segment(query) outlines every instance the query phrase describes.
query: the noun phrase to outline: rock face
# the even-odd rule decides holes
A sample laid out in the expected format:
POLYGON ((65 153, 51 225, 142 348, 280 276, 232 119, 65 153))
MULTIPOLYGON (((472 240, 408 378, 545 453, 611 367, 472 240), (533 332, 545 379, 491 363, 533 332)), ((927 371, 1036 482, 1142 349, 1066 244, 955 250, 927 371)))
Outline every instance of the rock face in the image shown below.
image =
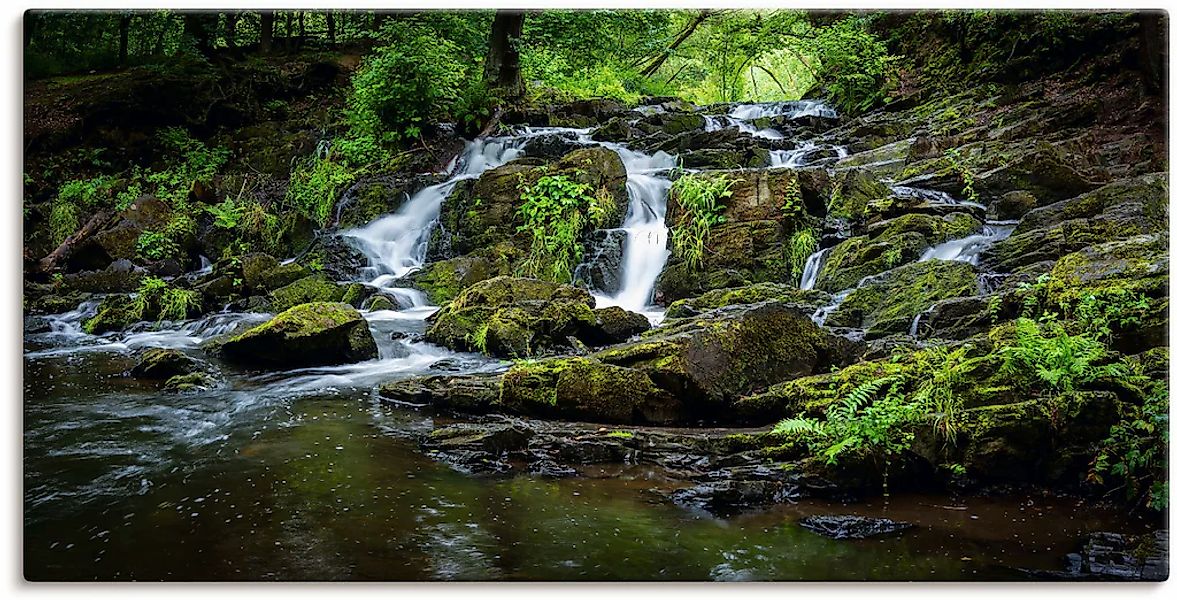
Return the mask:
POLYGON ((350 305, 339 303, 316 302, 299 305, 289 309, 263 324, 248 330, 227 340, 221 347, 222 356, 233 362, 270 368, 290 368, 306 366, 342 364, 378 358, 378 349, 364 318, 350 305))
POLYGON ((186 375, 198 371, 200 367, 197 361, 179 350, 160 348, 151 348, 142 352, 138 362, 131 370, 131 375, 138 378, 155 379, 166 379, 179 375, 186 375))
POLYGON ((595 301, 587 291, 570 286, 538 280, 502 276, 477 283, 467 289, 429 319, 430 325, 424 338, 428 341, 460 351, 476 351, 499 357, 514 358, 537 356, 562 349, 573 349, 578 344, 599 345, 621 341, 650 327, 643 316, 612 309, 594 310, 595 301))

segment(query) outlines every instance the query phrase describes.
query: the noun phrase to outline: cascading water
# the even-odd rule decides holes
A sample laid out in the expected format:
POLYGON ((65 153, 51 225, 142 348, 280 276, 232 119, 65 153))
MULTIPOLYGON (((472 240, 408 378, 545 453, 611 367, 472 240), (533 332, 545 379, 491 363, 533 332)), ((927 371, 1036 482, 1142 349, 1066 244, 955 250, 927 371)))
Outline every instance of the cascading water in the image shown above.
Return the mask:
POLYGON ((811 254, 807 259, 805 263, 803 273, 800 282, 800 289, 805 290, 812 290, 823 266, 832 248, 832 247, 819 250, 811 254))
POLYGON ((1009 237, 1016 225, 1017 221, 998 221, 985 224, 981 233, 945 242, 928 249, 921 257, 920 262, 935 259, 964 262, 975 265, 979 262, 980 253, 993 244, 1009 237))

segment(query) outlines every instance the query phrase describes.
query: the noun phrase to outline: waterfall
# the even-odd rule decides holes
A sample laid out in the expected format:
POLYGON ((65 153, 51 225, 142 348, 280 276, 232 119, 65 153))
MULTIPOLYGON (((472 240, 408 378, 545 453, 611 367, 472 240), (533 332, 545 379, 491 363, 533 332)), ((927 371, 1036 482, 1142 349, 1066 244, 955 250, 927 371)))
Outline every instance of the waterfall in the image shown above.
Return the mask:
POLYGON ((516 158, 522 154, 522 145, 527 137, 511 138, 487 138, 471 142, 451 166, 451 176, 447 181, 424 188, 409 199, 395 212, 380 218, 362 227, 347 231, 342 234, 355 241, 357 248, 368 258, 372 284, 380 287, 415 270, 423 264, 433 223, 438 219, 442 203, 460 181, 476 178, 484 172, 516 158))
POLYGON ((810 255, 805 262, 804 269, 800 282, 800 289, 805 290, 812 290, 816 282, 818 276, 832 248, 827 248, 818 250, 810 255))
POLYGON ((926 250, 920 258, 920 262, 934 259, 965 262, 974 265, 978 264, 980 253, 996 242, 1008 238, 1017 222, 992 222, 985 225, 981 233, 947 241, 926 250))
POLYGON ((669 231, 665 223, 667 198, 671 183, 663 172, 676 166, 674 157, 664 152, 647 155, 613 144, 602 144, 619 153, 627 173, 627 191, 630 199, 626 217, 621 228, 626 237, 622 245, 622 262, 619 290, 614 294, 597 296, 599 306, 615 305, 632 311, 643 312, 651 302, 656 281, 669 257, 668 239, 669 231))

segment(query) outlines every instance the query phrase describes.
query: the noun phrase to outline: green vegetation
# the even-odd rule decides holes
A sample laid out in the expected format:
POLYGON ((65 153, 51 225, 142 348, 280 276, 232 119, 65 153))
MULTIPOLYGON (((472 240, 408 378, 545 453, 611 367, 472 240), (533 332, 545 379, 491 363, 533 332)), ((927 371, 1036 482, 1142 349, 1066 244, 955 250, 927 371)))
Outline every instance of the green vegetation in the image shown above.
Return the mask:
POLYGON ((683 210, 683 214, 671 230, 672 247, 675 255, 683 259, 691 270, 698 270, 702 268, 706 252, 706 246, 712 229, 725 221, 723 199, 731 197, 731 187, 737 182, 726 175, 685 174, 675 180, 672 186, 672 192, 683 210))
POLYGON ((171 286, 161 279, 154 277, 147 277, 142 282, 136 294, 133 307, 138 320, 142 320, 153 314, 158 315, 158 320, 182 320, 193 314, 200 313, 200 294, 195 291, 183 289, 171 286))
POLYGON ((1169 401, 1167 387, 1164 382, 1157 382, 1141 407, 1131 407, 1121 422, 1113 426, 1093 460, 1088 480, 1103 487, 1110 483, 1118 483, 1119 487, 1111 488, 1109 493, 1121 495, 1131 501, 1142 501, 1149 508, 1160 510, 1167 508, 1169 487, 1167 476, 1169 441, 1169 401))
POLYGON ((600 222, 604 210, 587 185, 576 182, 564 175, 543 175, 532 185, 523 185, 520 191, 521 204, 516 212, 516 217, 521 223, 516 230, 530 236, 529 254, 522 264, 523 271, 529 276, 556 282, 571 282, 573 268, 582 261, 583 249, 580 238, 587 221, 600 222))
POLYGON ((356 173, 337 159, 331 147, 326 144, 321 144, 309 158, 297 164, 291 173, 286 195, 285 202, 300 214, 322 227, 328 225, 333 216, 333 209, 342 190, 353 181, 356 173))

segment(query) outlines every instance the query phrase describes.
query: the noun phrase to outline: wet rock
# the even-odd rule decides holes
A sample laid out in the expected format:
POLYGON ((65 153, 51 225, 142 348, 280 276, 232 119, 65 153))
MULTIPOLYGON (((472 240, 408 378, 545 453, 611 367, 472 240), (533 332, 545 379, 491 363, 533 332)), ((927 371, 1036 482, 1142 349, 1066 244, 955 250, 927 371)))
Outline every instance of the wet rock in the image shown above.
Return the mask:
POLYGON ((113 262, 104 269, 65 274, 62 278, 62 285, 66 290, 97 293, 133 292, 137 289, 146 273, 143 269, 134 265, 130 260, 120 259, 113 262))
POLYGON ((451 301, 462 291, 479 282, 499 276, 513 274, 512 263, 521 256, 521 252, 508 242, 458 257, 429 263, 406 278, 406 282, 425 292, 432 303, 441 306, 451 301))
POLYGON ((379 389, 378 393, 381 398, 396 402, 419 406, 427 405, 439 410, 449 410, 471 414, 482 414, 495 409, 499 400, 501 385, 500 377, 494 375, 474 374, 472 375, 444 375, 408 378, 385 383, 379 389))
POLYGON ((504 408, 520 414, 539 417, 612 423, 669 423, 680 416, 679 402, 665 391, 657 387, 643 371, 608 364, 588 358, 574 357, 515 364, 503 377, 499 401, 504 408))
POLYGON ((1019 219, 1038 205, 1038 201, 1033 194, 1020 190, 1005 193, 988 205, 987 216, 988 220, 1014 220, 1019 219))
POLYGON ((869 537, 888 536, 907 530, 913 527, 911 523, 896 521, 884 518, 876 518, 853 515, 810 515, 798 521, 799 525, 806 529, 823 536, 838 540, 853 539, 864 539, 869 537))
POLYGON ((317 235, 303 254, 297 258, 297 263, 313 271, 318 271, 334 281, 353 281, 359 279, 363 270, 368 264, 366 257, 360 252, 344 237, 340 235, 317 235))
POLYGON ((173 376, 167 379, 163 386, 163 390, 169 392, 183 392, 203 390, 209 389, 215 385, 215 381, 213 377, 206 373, 202 372, 191 373, 173 376))
POLYGON ((906 333, 915 317, 938 302, 946 299, 977 295, 979 291, 976 269, 968 263, 933 259, 902 266, 867 280, 848 295, 843 303, 829 315, 825 325, 835 327, 856 327, 866 329, 870 337, 891 333, 906 333))
POLYGON ((868 228, 866 235, 851 238, 835 246, 828 256, 816 280, 815 287, 828 292, 836 292, 854 287, 862 279, 917 260, 932 246, 949 240, 962 238, 979 232, 983 226, 980 222, 968 214, 955 212, 943 218, 916 213, 877 223, 868 228))
POLYGON ((304 366, 342 364, 378 358, 378 349, 366 322, 356 309, 343 303, 314 302, 295 306, 279 314, 269 321, 230 338, 221 345, 221 352, 226 360, 243 364, 274 368, 290 368, 304 366))
POLYGON ((298 305, 314 302, 319 303, 339 302, 344 300, 347 288, 329 280, 325 274, 318 274, 305 277, 287 285, 274 290, 270 294, 272 310, 276 312, 281 312, 298 305))
POLYGON ((1026 213, 1010 237, 995 244, 981 255, 981 265, 988 270, 1011 272, 1027 265, 1046 260, 1053 260, 1091 245, 1144 234, 1159 234, 1167 231, 1167 190, 1163 174, 1149 174, 1113 183, 1074 198, 1037 208, 1026 213))
POLYGON ((104 297, 98 307, 95 315, 86 320, 83 324, 83 329, 89 333, 97 335, 113 331, 120 331, 132 324, 140 321, 144 318, 141 309, 130 295, 116 294, 104 297))
POLYGON ((831 366, 851 363, 861 350, 858 345, 815 326, 807 312, 779 302, 765 302, 759 304, 731 307, 668 323, 644 338, 595 353, 591 357, 601 362, 645 372, 654 384, 682 402, 680 421, 699 419, 731 422, 731 404, 740 397, 779 382, 828 371, 831 366))
POLYGON ((296 263, 281 264, 277 259, 269 255, 261 253, 250 253, 239 258, 242 282, 247 290, 263 293, 275 290, 291 284, 310 275, 309 271, 304 267, 296 263))
POLYGON ((356 182, 343 194, 336 209, 335 221, 338 228, 345 229, 362 226, 380 217, 394 212, 410 197, 429 185, 440 183, 442 176, 432 174, 414 175, 380 175, 363 178, 356 182))
POLYGON ((574 278, 574 283, 608 295, 614 294, 620 289, 621 283, 623 250, 626 239, 626 233, 619 229, 594 230, 585 246, 586 261, 578 266, 574 278))
POLYGON ((178 350, 165 348, 150 348, 139 353, 137 364, 131 369, 130 373, 133 377, 149 379, 166 379, 179 375, 186 375, 200 370, 201 366, 197 360, 178 350))
POLYGON ((1129 535, 1107 532, 1097 532, 1090 535, 1079 553, 1068 555, 1068 574, 1082 578, 1102 580, 1137 581, 1165 581, 1169 574, 1168 551, 1169 534, 1167 528, 1148 535, 1129 535))
POLYGON ((430 317, 425 340, 460 351, 476 351, 503 358, 521 358, 561 350, 575 349, 578 344, 606 343, 638 327, 637 319, 614 311, 594 312, 595 301, 586 290, 540 280, 511 277, 496 277, 475 284, 462 292, 449 304, 430 317))
POLYGON ((103 269, 112 262, 121 259, 135 260, 138 254, 136 245, 141 234, 145 231, 158 231, 167 225, 171 217, 171 208, 164 202, 152 196, 144 195, 115 216, 109 224, 89 238, 76 249, 69 259, 70 270, 103 269))
POLYGON ((528 472, 542 477, 553 478, 575 477, 579 474, 575 469, 560 464, 552 460, 539 460, 528 465, 528 472))
POLYGON ((458 183, 443 204, 438 221, 431 233, 428 257, 430 261, 452 258, 515 240, 519 224, 516 213, 521 203, 519 199, 522 192, 544 176, 563 176, 576 183, 588 187, 608 220, 595 223, 587 214, 582 215, 583 230, 579 234, 586 237, 595 228, 619 227, 628 205, 627 180, 624 165, 616 152, 602 147, 591 147, 573 151, 552 164, 536 159, 519 159, 483 173, 477 180, 458 183))
POLYGON ((799 309, 811 312, 830 303, 830 295, 820 290, 801 290, 792 286, 776 283, 759 283, 735 288, 723 288, 710 291, 700 296, 676 301, 668 307, 665 315, 667 319, 691 317, 716 309, 734 305, 754 304, 771 300, 798 307, 799 309))
POLYGON ((651 325, 647 317, 637 313, 631 312, 616 306, 600 308, 592 310, 597 322, 593 325, 587 325, 575 336, 590 346, 603 346, 622 342, 650 329, 651 325))

